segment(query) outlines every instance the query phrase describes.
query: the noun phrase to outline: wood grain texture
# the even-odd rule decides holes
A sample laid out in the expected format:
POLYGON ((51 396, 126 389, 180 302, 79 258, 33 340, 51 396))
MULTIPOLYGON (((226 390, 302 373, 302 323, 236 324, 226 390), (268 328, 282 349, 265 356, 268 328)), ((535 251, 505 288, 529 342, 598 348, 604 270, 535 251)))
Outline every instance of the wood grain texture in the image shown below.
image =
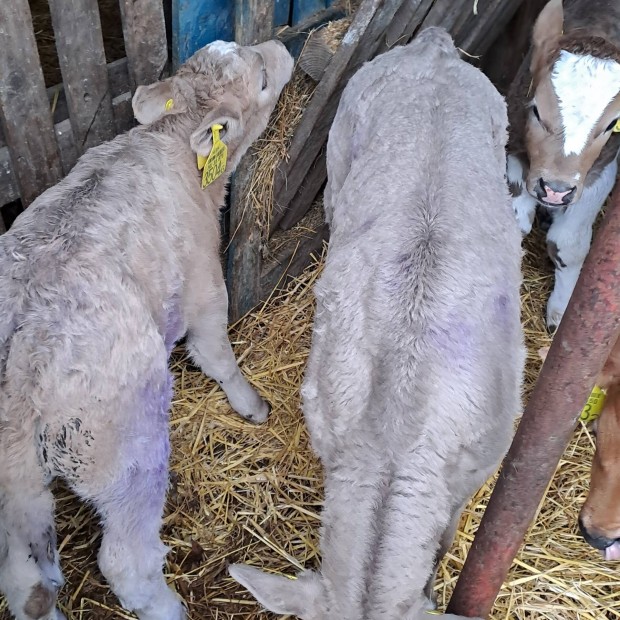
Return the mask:
POLYGON ((150 84, 160 79, 166 68, 168 57, 165 20, 162 0, 120 0, 120 4, 123 27, 123 31, 128 62, 130 79, 133 91, 139 85, 150 84))
MULTIPOLYGON (((69 118, 55 124, 54 129, 62 166, 62 171, 65 176, 76 163, 79 156, 76 147, 69 118)), ((19 188, 12 164, 8 147, 0 145, 0 207, 20 198, 19 188)), ((114 98, 112 103, 114 111, 116 133, 121 133, 131 128, 135 124, 131 102, 131 93, 127 92, 114 98)))
POLYGON ((304 113, 289 148, 289 158, 287 162, 281 162, 277 168, 274 185, 274 207, 271 223, 272 233, 279 224, 293 198, 297 193, 305 177, 326 141, 330 127, 337 109, 342 91, 350 76, 367 60, 372 58, 381 41, 382 36, 404 0, 364 0, 358 9, 346 35, 327 68, 324 75, 304 113))
POLYGON ((58 56, 70 120, 76 147, 80 154, 88 149, 112 138, 115 132, 110 90, 97 0, 49 0, 50 9, 58 56))
POLYGON ((231 205, 230 216, 230 239, 228 249, 227 282, 229 297, 229 319, 234 322, 255 306, 260 298, 260 278, 263 265, 261 251, 262 233, 256 222, 255 214, 247 198, 253 174, 252 162, 255 161, 255 154, 251 148, 242 158, 234 174, 231 186, 230 201, 231 205))
POLYGON ((8 2, 0 2, 0 74, 2 81, 0 92, 0 116, 5 137, 10 147, 11 162, 15 180, 25 206, 29 204, 43 191, 58 181, 62 175, 61 159, 55 138, 53 124, 38 54, 27 0, 12 0, 8 2))
POLYGON ((312 254, 319 254, 324 243, 329 237, 329 228, 327 224, 323 224, 313 236, 304 237, 300 240, 292 240, 280 252, 277 259, 263 272, 260 283, 260 290, 256 303, 267 299, 273 290, 285 286, 288 278, 300 275, 310 263, 312 254))
POLYGON ((275 6, 274 0, 235 0, 235 41, 241 45, 254 45, 272 38, 275 6))
POLYGON ((288 230, 294 226, 301 220, 311 207, 315 199, 325 183, 327 178, 326 159, 326 149, 323 148, 307 174, 297 193, 293 198, 279 225, 282 230, 288 230))

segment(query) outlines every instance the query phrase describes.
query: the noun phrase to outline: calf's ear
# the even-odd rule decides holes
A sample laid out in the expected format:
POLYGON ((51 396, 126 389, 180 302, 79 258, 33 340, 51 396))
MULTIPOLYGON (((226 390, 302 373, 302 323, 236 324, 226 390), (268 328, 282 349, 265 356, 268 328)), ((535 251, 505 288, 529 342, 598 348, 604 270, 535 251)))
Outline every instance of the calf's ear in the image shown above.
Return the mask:
POLYGON ((323 588, 320 576, 312 571, 305 571, 299 575, 297 579, 290 579, 283 576, 266 573, 251 566, 240 564, 234 564, 229 567, 229 573, 235 580, 248 589, 259 602, 268 610, 277 614, 285 614, 297 616, 303 620, 322 620, 321 608, 323 601, 323 588))
POLYGON ((223 129, 220 132, 220 139, 226 144, 231 143, 241 137, 243 133, 243 128, 241 111, 238 105, 233 102, 224 102, 208 112, 198 127, 190 136, 190 145, 193 151, 199 155, 206 156, 210 153, 213 144, 212 125, 221 125, 223 129))
POLYGON ((187 107, 186 101, 180 93, 173 93, 173 77, 169 79, 146 86, 138 86, 132 100, 132 106, 135 118, 142 124, 150 124, 169 114, 176 114, 186 111, 187 107))
POLYGON ((564 16, 562 0, 550 0, 543 8, 535 22, 532 35, 532 40, 533 48, 530 68, 533 74, 546 63, 548 54, 557 44, 560 37, 562 37, 564 16))

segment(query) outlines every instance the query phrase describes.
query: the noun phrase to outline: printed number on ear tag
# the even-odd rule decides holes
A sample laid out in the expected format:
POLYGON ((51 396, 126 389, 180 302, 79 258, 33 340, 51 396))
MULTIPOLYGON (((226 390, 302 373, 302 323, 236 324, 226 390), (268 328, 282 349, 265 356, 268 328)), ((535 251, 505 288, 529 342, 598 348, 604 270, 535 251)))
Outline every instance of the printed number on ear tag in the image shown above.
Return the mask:
POLYGON ((605 400, 606 392, 598 386, 594 386, 585 406, 580 415, 580 420, 586 424, 595 420, 600 416, 605 400))
POLYGON ((618 133, 620 132, 620 119, 618 119, 611 132, 618 133))
POLYGON ((203 190, 205 188, 223 174, 226 168, 227 158, 227 146, 220 140, 219 133, 223 125, 216 124, 212 126, 213 145, 208 157, 197 155, 197 163, 198 169, 203 171, 201 186, 203 190))

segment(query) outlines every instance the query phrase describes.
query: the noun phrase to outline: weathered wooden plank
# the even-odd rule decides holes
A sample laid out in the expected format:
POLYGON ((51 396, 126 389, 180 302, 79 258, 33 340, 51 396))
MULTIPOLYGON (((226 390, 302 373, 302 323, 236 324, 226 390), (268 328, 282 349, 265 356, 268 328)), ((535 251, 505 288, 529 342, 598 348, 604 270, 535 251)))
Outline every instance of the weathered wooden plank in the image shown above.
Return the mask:
POLYGON ((326 0, 292 0, 292 7, 291 24, 294 26, 320 11, 328 7, 326 0))
POLYGON ((227 283, 229 295, 229 317, 232 323, 253 308, 260 299, 260 277, 262 269, 262 258, 261 253, 262 233, 256 224, 255 214, 248 199, 248 192, 253 176, 252 164, 255 160, 255 154, 251 148, 242 158, 235 172, 231 186, 230 201, 231 205, 230 216, 230 239, 228 247, 227 283))
MULTIPOLYGON (((129 92, 130 88, 127 64, 127 58, 122 58, 107 65, 108 79, 112 98, 117 97, 129 92)), ((63 85, 61 84, 47 89, 47 94, 50 106, 54 105, 53 114, 53 118, 55 125, 69 118, 68 108, 63 85)), ((0 148, 7 146, 1 126, 0 126, 0 148)), ((112 108, 115 110, 114 103, 112 108)))
POLYGON ((233 40, 234 34, 234 3, 227 0, 172 0, 172 61, 174 70, 188 58, 198 49, 215 40, 233 40))
POLYGON ((12 0, 8 2, 0 2, 0 72, 3 82, 0 92, 0 115, 5 135, 10 146, 13 170, 24 204, 28 205, 45 189, 55 183, 62 175, 60 155, 55 139, 52 119, 47 99, 43 75, 40 64, 27 0, 12 0))
POLYGON ((490 46, 504 29, 523 1, 520 0, 481 0, 481 4, 487 4, 486 12, 490 16, 485 19, 484 8, 479 8, 477 17, 470 18, 470 21, 463 26, 462 31, 456 38, 458 45, 471 55, 480 56, 486 52, 490 46))
POLYGON ((281 162, 277 168, 274 184, 274 208, 272 216, 271 231, 275 230, 294 196, 298 191, 309 169, 325 142, 340 99, 342 91, 350 76, 367 60, 373 56, 380 43, 380 39, 404 0, 364 0, 358 9, 348 31, 335 54, 304 113, 290 146, 288 162, 281 162))
POLYGON ((0 207, 19 198, 19 191, 15 177, 12 169, 8 147, 4 147, 0 148, 0 207))
POLYGON ((325 183, 327 174, 325 149, 322 149, 301 185, 299 190, 291 202, 279 225, 282 230, 288 230, 294 226, 301 220, 311 207, 317 195, 325 183))
POLYGON ((160 79, 168 61, 168 53, 164 12, 162 0, 120 0, 120 5, 125 45, 127 55, 132 91, 139 85, 150 84, 160 79))
POLYGON ((339 6, 332 6, 311 16, 307 19, 293 27, 289 27, 284 29, 278 33, 278 38, 287 48, 294 58, 298 58, 311 31, 331 21, 339 19, 346 15, 345 11, 339 6))
POLYGON ((530 0, 526 2, 522 2, 515 15, 501 34, 486 52, 482 60, 481 67, 501 93, 506 94, 528 50, 534 22, 547 0, 530 0))
MULTIPOLYGON (((361 58, 368 59, 394 42, 405 43, 409 37, 404 35, 432 25, 444 27, 451 31, 456 41, 460 35, 470 47, 478 50, 485 40, 489 44, 493 33, 499 33, 513 14, 521 0, 480 0, 480 7, 476 15, 468 3, 455 4, 449 0, 436 0, 429 9, 428 1, 418 1, 413 12, 402 4, 389 10, 394 20, 386 23, 384 11, 378 10, 366 24, 365 33, 356 38, 356 49, 350 52, 345 66, 339 62, 343 60, 342 46, 336 53, 304 114, 289 149, 289 161, 280 163, 277 170, 274 193, 274 212, 271 219, 271 234, 279 226, 284 229, 292 222, 298 221, 307 207, 307 200, 300 196, 300 189, 310 174, 318 175, 319 168, 309 173, 318 151, 324 143, 338 104, 342 87, 328 83, 336 77, 344 83, 353 66, 359 66, 361 58), (382 36, 378 24, 391 33, 391 41, 385 36, 378 44, 372 43, 382 36), (378 28, 372 35, 368 34, 376 22, 378 28), (399 17, 398 27, 393 27, 399 17), (406 22, 406 29, 400 26, 406 22)), ((315 178, 307 184, 313 190, 319 183, 319 179, 315 178)), ((370 6, 372 0, 368 0, 360 6, 359 12, 370 6)), ((355 22, 344 40, 350 36, 355 22)))
POLYGON ((274 15, 274 27, 287 25, 289 22, 291 10, 291 4, 292 0, 275 0, 274 15))
POLYGON ((398 44, 405 44, 411 37, 415 31, 427 16, 430 9, 436 2, 442 0, 412 0, 402 4, 396 13, 392 21, 387 28, 384 42, 379 52, 389 49, 398 44))
POLYGON ((329 239, 329 228, 327 224, 323 224, 314 234, 300 240, 293 240, 279 253, 278 257, 265 271, 262 275, 260 285, 260 291, 252 307, 261 301, 266 300, 275 288, 284 286, 288 278, 299 276, 309 264, 312 255, 320 252, 324 241, 329 239))
POLYGON ((50 9, 58 56, 75 144, 79 153, 112 138, 115 132, 111 99, 99 12, 97 0, 49 0, 50 9))
MULTIPOLYGON (((0 145, 0 207, 20 198, 18 186, 13 170, 8 147, 0 145)), ((62 165, 62 171, 66 176, 78 159, 78 153, 74 143, 72 129, 68 118, 55 125, 55 132, 62 165)), ((135 123, 131 103, 131 93, 127 92, 113 99, 113 104, 117 133, 121 133, 132 127, 135 123)))
POLYGON ((68 174, 77 161, 81 154, 76 145, 70 120, 66 119, 60 123, 56 124, 54 128, 58 146, 59 148, 64 175, 68 174))
POLYGON ((235 41, 241 45, 254 45, 272 38, 273 34, 274 12, 274 0, 235 0, 235 41))

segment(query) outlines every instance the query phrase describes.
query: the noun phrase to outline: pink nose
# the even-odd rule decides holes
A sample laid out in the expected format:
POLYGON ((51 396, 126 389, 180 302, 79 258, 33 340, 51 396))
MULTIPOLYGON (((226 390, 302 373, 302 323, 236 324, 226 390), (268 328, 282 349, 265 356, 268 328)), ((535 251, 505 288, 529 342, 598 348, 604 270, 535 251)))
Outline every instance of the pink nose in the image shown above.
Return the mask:
POLYGON ((562 182, 550 182, 539 178, 534 188, 537 198, 544 203, 554 205, 568 205, 574 197, 576 190, 576 186, 571 187, 568 183, 562 182))
POLYGON ((553 191, 549 186, 545 185, 544 189, 546 193, 545 201, 554 204, 563 204, 563 199, 566 195, 570 193, 571 190, 560 192, 553 191))

